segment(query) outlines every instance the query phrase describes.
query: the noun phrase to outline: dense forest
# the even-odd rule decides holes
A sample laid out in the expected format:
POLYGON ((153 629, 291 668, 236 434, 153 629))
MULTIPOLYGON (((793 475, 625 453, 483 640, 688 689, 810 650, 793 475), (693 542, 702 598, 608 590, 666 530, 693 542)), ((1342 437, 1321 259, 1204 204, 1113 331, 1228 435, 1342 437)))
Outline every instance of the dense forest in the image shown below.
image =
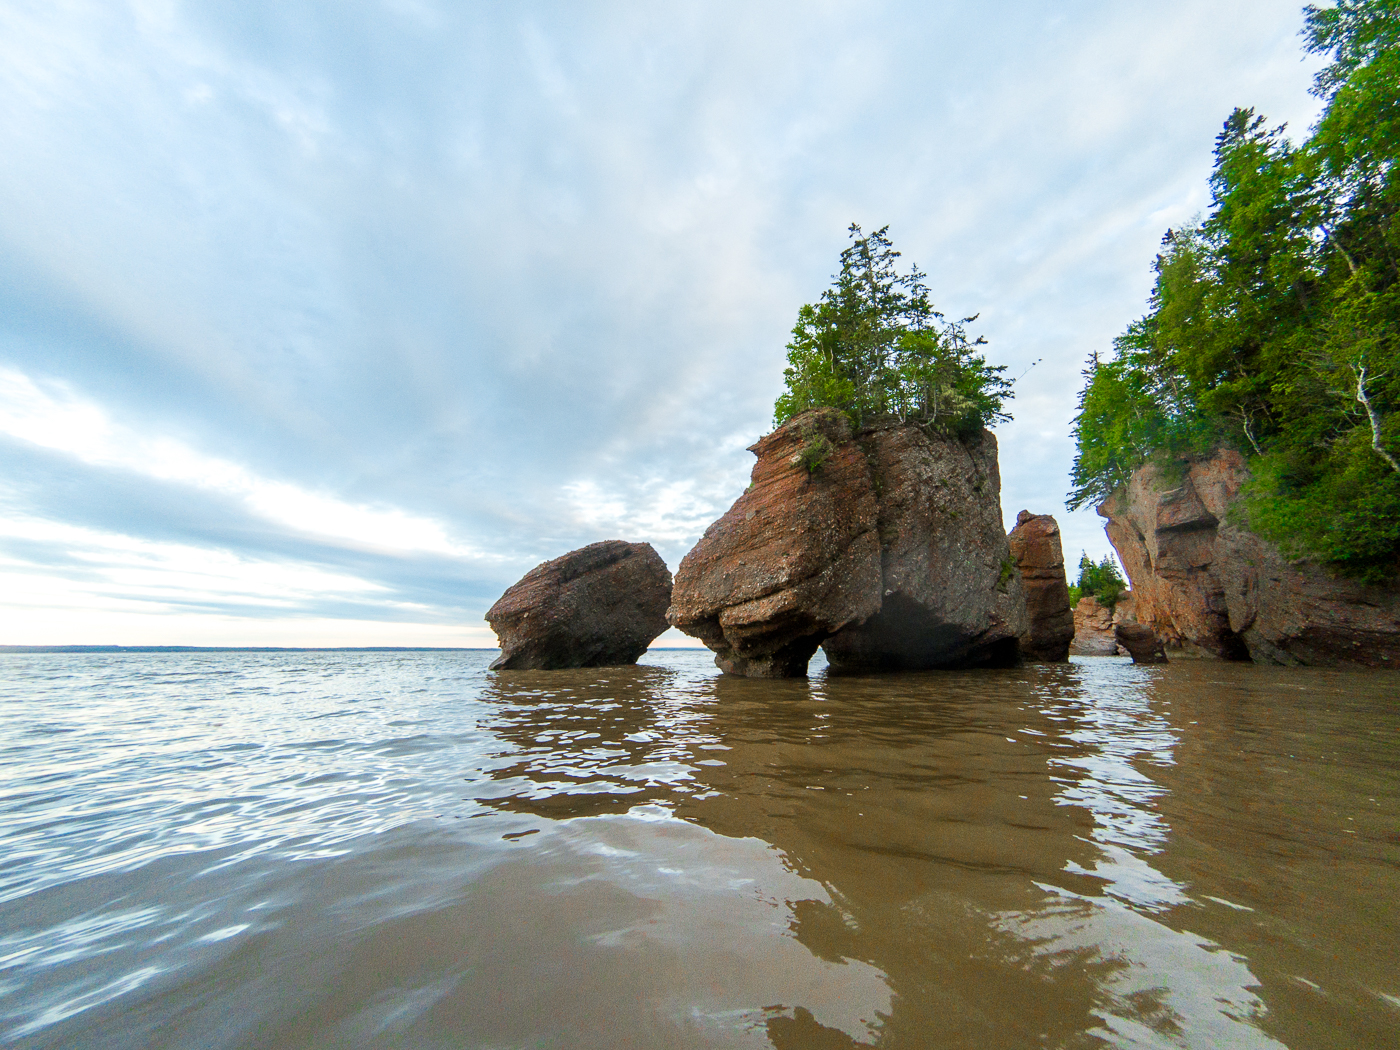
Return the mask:
POLYGON ((1111 355, 1091 357, 1074 430, 1078 444, 1070 509, 1105 500, 1150 458, 1169 465, 1227 446, 1247 456, 1252 475, 1242 506, 1245 523, 1293 556, 1314 558, 1340 574, 1378 583, 1394 578, 1400 549, 1400 231, 1400 0, 1343 0, 1330 8, 1306 7, 1303 35, 1305 50, 1328 59, 1312 87, 1324 104, 1320 118, 1300 142, 1249 109, 1232 112, 1217 139, 1209 216, 1164 236, 1147 314, 1116 339, 1111 355))

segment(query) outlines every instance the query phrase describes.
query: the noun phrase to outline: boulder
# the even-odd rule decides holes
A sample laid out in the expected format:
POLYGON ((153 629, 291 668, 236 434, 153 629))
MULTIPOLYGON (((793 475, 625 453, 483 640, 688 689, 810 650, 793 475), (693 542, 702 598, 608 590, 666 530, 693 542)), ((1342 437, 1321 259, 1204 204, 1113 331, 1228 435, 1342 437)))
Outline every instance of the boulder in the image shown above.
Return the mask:
POLYGON ((1131 620, 1121 620, 1114 625, 1114 638, 1131 656, 1135 664, 1157 664, 1166 663, 1167 659, 1162 642, 1151 628, 1131 620))
POLYGON ((1092 596, 1085 595, 1080 599, 1073 609, 1073 619, 1075 632, 1070 648, 1071 654, 1083 656, 1118 656, 1119 650, 1114 631, 1114 610, 1101 604, 1092 596))
POLYGON ((666 612, 671 596, 671 575, 662 559, 649 544, 610 540, 589 545, 535 567, 505 593, 485 615, 499 639, 502 651, 490 669, 550 669, 633 664, 667 626, 666 612))
POLYGON ((1011 555, 1021 574, 1029 622, 1028 634, 1021 640, 1020 650, 1026 657, 1047 662, 1065 662, 1068 658, 1070 645, 1076 634, 1074 613, 1070 606, 1059 527, 1051 515, 1033 515, 1024 509, 1018 514, 1017 522, 1008 537, 1011 555))
POLYGON ((1167 651, 1268 663, 1400 667, 1400 588, 1370 586, 1332 576, 1320 566, 1306 561, 1290 561, 1272 544, 1245 528, 1240 512, 1231 513, 1250 474, 1241 454, 1223 449, 1210 457, 1181 460, 1165 466, 1151 462, 1135 472, 1128 484, 1098 509, 1137 595, 1136 618, 1165 640, 1167 651))
POLYGON ((1019 639, 1029 631, 1025 595, 1003 526, 996 438, 986 429, 967 439, 931 436, 913 425, 876 428, 859 436, 873 475, 878 510, 879 568, 878 610, 862 621, 854 620, 822 643, 834 670, 920 669, 1011 665, 1018 661, 1019 639))
POLYGON ((712 524, 678 569, 667 620, 716 651, 716 664, 726 672, 755 677, 804 676, 809 660, 824 639, 849 624, 862 621, 880 607, 880 551, 872 475, 864 453, 854 441, 844 415, 827 408, 801 414, 749 448, 757 457, 749 488, 719 520, 712 524))

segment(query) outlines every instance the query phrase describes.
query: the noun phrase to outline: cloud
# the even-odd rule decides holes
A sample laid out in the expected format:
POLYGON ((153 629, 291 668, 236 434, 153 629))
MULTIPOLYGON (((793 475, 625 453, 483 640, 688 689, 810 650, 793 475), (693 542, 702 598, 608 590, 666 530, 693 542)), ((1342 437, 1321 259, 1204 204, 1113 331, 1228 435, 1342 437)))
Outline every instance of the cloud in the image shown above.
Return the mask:
MULTIPOLYGON (((1001 440, 1005 509, 1059 510, 1073 449, 1068 433, 1082 362, 1141 312, 1161 230, 1204 208, 1212 137, 1234 104, 1252 105, 1301 129, 1313 113, 1294 0, 1135 6, 1102 2, 984 7, 898 3, 475 4, 242 0, 16 3, 0 14, 0 353, 12 469, 0 477, 8 519, 93 530, 53 546, 10 534, 34 572, 84 549, 100 565, 106 536, 209 551, 211 570, 189 595, 248 595, 218 564, 302 566, 365 585, 318 601, 309 587, 286 600, 317 622, 451 624, 476 621, 496 594, 536 562, 609 535, 652 540, 671 565, 743 488, 753 459, 743 450, 768 427, 795 310, 826 287, 850 221, 890 226, 896 245, 928 271, 937 302, 952 314, 977 313, 993 358, 1027 374, 1001 440)), ((127 586, 156 642, 209 636, 217 615, 161 599, 118 574, 93 592, 94 611, 127 586)), ((1096 518, 1061 514, 1069 555, 1108 549, 1096 518)), ((242 621, 288 620, 272 601, 242 621)))

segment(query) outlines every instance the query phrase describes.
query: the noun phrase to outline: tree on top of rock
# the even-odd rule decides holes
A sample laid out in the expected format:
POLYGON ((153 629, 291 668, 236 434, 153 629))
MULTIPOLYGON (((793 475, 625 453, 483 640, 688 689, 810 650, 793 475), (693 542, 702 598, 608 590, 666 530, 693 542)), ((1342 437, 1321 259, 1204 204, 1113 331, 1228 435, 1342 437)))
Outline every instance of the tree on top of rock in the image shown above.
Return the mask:
POLYGON ((786 390, 775 403, 775 422, 779 425, 806 409, 827 406, 843 410, 857 428, 885 421, 911 422, 939 432, 963 436, 1012 417, 1002 407, 1011 397, 1012 382, 1001 376, 1005 366, 990 366, 977 350, 986 339, 969 340, 965 328, 976 316, 949 322, 931 303, 924 275, 916 266, 901 274, 895 263, 901 254, 893 249, 885 226, 867 237, 854 222, 849 229, 851 243, 841 254, 841 271, 815 305, 802 306, 787 349, 786 390))

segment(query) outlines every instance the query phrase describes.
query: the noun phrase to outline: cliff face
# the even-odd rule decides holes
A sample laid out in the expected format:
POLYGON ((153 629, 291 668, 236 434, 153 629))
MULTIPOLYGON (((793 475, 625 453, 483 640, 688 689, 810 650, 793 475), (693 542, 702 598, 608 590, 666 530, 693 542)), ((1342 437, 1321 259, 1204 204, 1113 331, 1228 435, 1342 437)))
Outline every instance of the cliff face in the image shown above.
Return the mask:
POLYGON ((985 432, 969 442, 931 439, 914 427, 893 427, 852 435, 843 416, 832 409, 801 414, 751 447, 758 457, 749 490, 706 533, 678 568, 668 619, 716 651, 716 663, 725 671, 755 677, 801 676, 817 647, 824 644, 833 666, 849 668, 962 666, 1016 660, 1017 640, 1026 630, 1025 599, 1001 524, 995 438, 985 432))
POLYGON ((1126 489, 1097 509, 1108 521, 1106 530, 1131 580, 1135 620, 1152 628, 1171 650, 1267 663, 1400 667, 1400 592, 1335 578, 1314 564, 1288 562, 1273 545, 1237 523, 1229 513, 1249 475, 1243 457, 1227 449, 1207 459, 1181 464, 1181 477, 1168 477, 1153 463, 1137 470, 1126 489))

